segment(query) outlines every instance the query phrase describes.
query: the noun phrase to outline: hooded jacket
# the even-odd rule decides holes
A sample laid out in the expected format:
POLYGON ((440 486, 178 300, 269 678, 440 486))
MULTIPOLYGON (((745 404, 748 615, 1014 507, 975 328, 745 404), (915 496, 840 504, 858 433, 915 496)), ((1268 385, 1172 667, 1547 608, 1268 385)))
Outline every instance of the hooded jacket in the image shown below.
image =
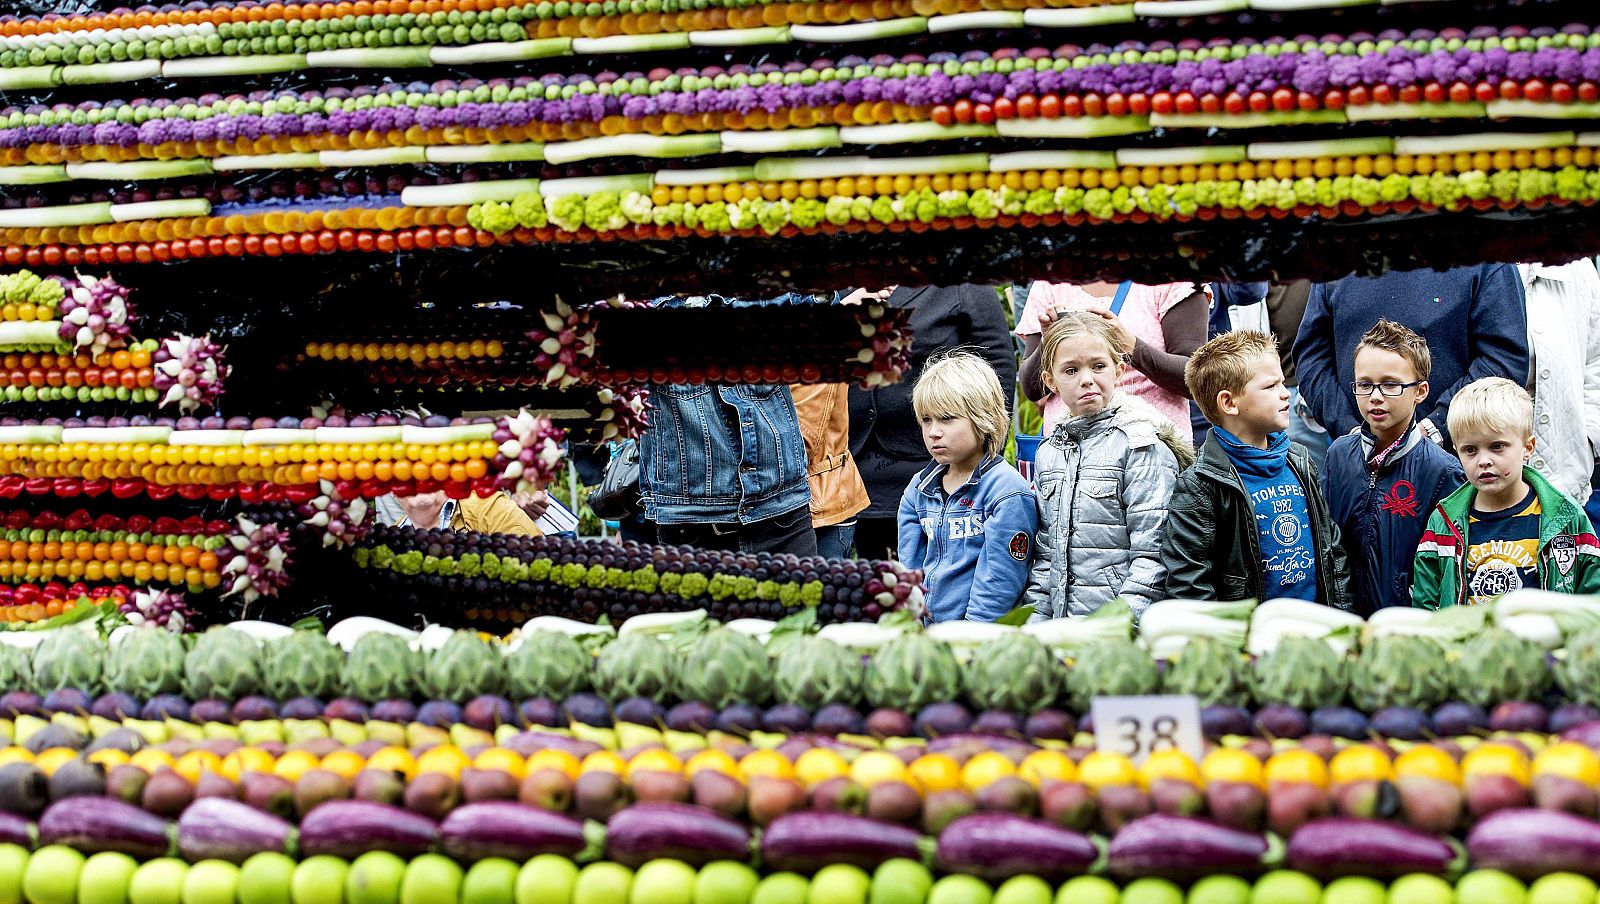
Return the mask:
MULTIPOLYGON (((1600 592, 1600 543, 1584 510, 1549 483, 1531 467, 1523 467, 1523 479, 1533 487, 1541 509, 1537 564, 1540 589, 1558 592, 1589 594, 1600 592)), ((1468 583, 1465 573, 1465 553, 1470 545, 1468 518, 1477 490, 1468 482, 1438 504, 1430 515, 1415 557, 1412 597, 1415 606, 1434 609, 1462 604, 1468 583)))
POLYGON ((927 604, 933 621, 994 621, 1016 607, 1026 585, 1038 521, 1034 493, 1026 480, 1003 458, 988 456, 962 487, 947 495, 940 484, 948 467, 934 462, 925 467, 904 490, 898 513, 899 558, 907 567, 924 571, 927 604))
MULTIPOLYGON (((1195 464, 1179 474, 1169 508, 1167 530, 1162 542, 1162 557, 1167 570, 1167 596, 1199 600, 1266 599, 1264 566, 1254 508, 1235 466, 1213 434, 1203 444, 1195 464)), ((1320 487, 1318 469, 1303 446, 1293 444, 1288 454, 1288 463, 1305 490, 1317 560, 1318 599, 1341 610, 1351 611, 1348 564, 1320 487)))
POLYGON ((1162 597, 1166 573, 1160 552, 1168 505, 1179 469, 1193 463, 1194 453, 1167 418, 1138 396, 1122 394, 1115 403, 1097 414, 1061 422, 1035 455, 1035 483, 1040 525, 1026 599, 1036 610, 1032 620, 1089 615, 1117 596, 1125 598, 1137 616, 1151 602, 1162 597))
POLYGON ((1418 424, 1413 422, 1400 448, 1391 453, 1374 474, 1367 466, 1376 442, 1367 430, 1337 438, 1329 449, 1322 488, 1352 571, 1351 588, 1359 614, 1367 615, 1379 608, 1412 605, 1412 571, 1418 545, 1433 507, 1466 482, 1459 460, 1426 437, 1418 424))

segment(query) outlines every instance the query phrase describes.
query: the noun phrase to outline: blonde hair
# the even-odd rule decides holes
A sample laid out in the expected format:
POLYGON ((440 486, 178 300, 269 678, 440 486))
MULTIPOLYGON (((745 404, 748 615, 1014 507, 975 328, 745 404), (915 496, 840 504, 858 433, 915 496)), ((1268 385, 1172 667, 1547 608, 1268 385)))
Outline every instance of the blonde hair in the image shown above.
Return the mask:
POLYGON ((1385 319, 1381 319, 1362 336, 1356 348, 1357 355, 1364 348, 1371 348, 1390 352, 1402 358, 1411 366, 1417 379, 1427 381, 1431 372, 1431 354, 1425 339, 1412 330, 1401 324, 1385 319))
POLYGON ((1204 345, 1191 356, 1185 365, 1184 378, 1192 398, 1210 423, 1218 424, 1221 414, 1216 405, 1219 392, 1241 393, 1255 374, 1254 361, 1264 355, 1277 356, 1277 343, 1274 337, 1263 332, 1242 330, 1221 334, 1204 345))
POLYGON ((969 420, 980 438, 986 455, 999 455, 1009 436, 1009 420, 1004 393, 993 369, 983 358, 960 349, 935 356, 925 364, 913 390, 912 403, 917 417, 961 417, 969 420))
POLYGON ((1510 433, 1524 438, 1532 434, 1533 414, 1533 401, 1526 389, 1511 380, 1501 377, 1488 377, 1472 382, 1458 392, 1451 401, 1447 417, 1447 426, 1452 437, 1480 432, 1487 433, 1510 433))
POLYGON ((1042 376, 1049 380, 1055 368, 1059 347, 1071 337, 1088 337, 1104 344, 1113 362, 1124 363, 1131 349, 1127 347, 1123 336, 1109 320, 1098 315, 1081 312, 1065 312, 1048 327, 1042 338, 1040 363, 1042 376))

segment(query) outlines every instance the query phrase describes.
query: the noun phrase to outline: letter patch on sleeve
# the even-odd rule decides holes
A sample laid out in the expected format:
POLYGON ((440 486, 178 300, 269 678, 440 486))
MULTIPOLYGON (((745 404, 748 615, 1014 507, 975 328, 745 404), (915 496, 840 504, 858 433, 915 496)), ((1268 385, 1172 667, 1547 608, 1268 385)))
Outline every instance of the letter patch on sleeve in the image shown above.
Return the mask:
POLYGON ((1017 561, 1026 561, 1029 556, 1031 545, 1031 539, 1028 533, 1023 531, 1018 531, 1011 538, 1008 545, 1010 556, 1017 561))

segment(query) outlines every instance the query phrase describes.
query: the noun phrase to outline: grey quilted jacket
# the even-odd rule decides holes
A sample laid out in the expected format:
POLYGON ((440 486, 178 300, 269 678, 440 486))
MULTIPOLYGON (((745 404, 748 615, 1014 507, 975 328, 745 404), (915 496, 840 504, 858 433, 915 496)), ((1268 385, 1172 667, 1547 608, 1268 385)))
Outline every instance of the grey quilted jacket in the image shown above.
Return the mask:
POLYGON ((1040 527, 1025 601, 1034 607, 1033 621, 1089 614, 1121 595, 1139 615, 1150 602, 1162 598, 1166 574, 1160 551, 1167 510, 1177 474, 1195 459, 1192 447, 1180 438, 1170 422, 1137 396, 1124 395, 1104 412, 1060 423, 1035 454, 1035 480, 1040 527))

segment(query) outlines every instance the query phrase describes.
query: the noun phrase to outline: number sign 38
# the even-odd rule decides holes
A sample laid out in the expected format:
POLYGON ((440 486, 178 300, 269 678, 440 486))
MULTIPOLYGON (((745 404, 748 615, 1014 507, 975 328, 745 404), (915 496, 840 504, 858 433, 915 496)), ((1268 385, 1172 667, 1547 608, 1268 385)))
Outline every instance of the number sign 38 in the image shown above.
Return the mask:
POLYGON ((1126 756, 1137 764, 1150 754, 1166 750, 1179 750, 1197 761, 1204 755, 1198 700, 1193 696, 1171 695, 1094 697, 1091 708, 1097 751, 1126 756))

